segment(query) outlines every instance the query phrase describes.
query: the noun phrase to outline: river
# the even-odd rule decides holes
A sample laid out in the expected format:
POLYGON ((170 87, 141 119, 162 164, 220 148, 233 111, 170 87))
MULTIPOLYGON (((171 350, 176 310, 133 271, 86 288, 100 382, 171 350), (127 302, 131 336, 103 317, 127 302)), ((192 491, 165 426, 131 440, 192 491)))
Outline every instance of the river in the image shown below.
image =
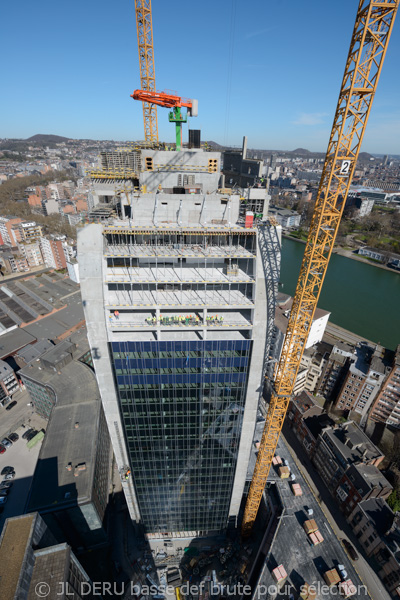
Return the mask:
MULTIPOLYGON (((396 273, 338 255, 334 254, 331 258, 318 305, 321 308, 331 312, 330 321, 369 340, 379 343, 388 348, 395 349, 400 342, 400 273, 396 273)), ((280 291, 290 295, 294 293, 306 244, 283 237, 282 250, 281 282, 280 291)))

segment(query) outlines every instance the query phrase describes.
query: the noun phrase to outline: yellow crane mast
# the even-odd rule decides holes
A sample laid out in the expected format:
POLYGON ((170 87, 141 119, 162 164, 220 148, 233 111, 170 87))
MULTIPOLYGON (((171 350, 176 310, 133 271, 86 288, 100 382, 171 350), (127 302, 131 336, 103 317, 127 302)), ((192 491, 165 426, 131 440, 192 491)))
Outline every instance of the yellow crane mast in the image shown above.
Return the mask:
MULTIPOLYGON (((156 92, 155 81, 154 54, 152 23, 151 0, 135 0, 135 7, 138 43, 141 86, 141 90, 156 92)), ((151 143, 158 143, 158 134, 157 111, 156 105, 143 101, 143 112, 145 141, 151 143)))
POLYGON ((262 438, 242 522, 242 535, 249 535, 255 521, 294 385, 331 254, 368 119, 400 0, 360 0, 344 74, 313 215, 307 242, 280 359, 275 369, 274 383, 262 438))

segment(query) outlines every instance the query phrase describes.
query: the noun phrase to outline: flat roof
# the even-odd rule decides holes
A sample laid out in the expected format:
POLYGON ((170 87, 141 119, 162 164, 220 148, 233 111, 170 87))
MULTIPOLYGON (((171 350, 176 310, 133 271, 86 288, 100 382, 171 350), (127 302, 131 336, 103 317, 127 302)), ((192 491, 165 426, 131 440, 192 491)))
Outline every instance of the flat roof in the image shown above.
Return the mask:
POLYGON ((22 574, 21 572, 31 534, 33 522, 36 515, 32 514, 25 515, 7 519, 3 528, 0 540, 0 597, 3 599, 11 599, 15 597, 19 580, 22 574))
POLYGON ((33 334, 24 329, 16 328, 15 329, 7 333, 0 335, 0 358, 5 358, 14 353, 28 344, 35 342, 37 339, 33 334))

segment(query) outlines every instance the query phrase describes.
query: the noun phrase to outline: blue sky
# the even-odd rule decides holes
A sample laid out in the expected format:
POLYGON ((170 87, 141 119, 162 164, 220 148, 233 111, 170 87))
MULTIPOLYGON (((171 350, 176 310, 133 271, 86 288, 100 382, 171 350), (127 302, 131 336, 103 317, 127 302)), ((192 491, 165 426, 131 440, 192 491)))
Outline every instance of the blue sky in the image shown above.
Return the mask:
MULTIPOLYGON (((288 150, 303 147, 316 152, 326 150, 358 4, 358 0, 337 0, 333 2, 286 0, 203 0, 199 2, 172 2, 165 0, 152 0, 156 80, 157 90, 173 89, 180 95, 199 99, 199 116, 191 120, 191 127, 202 129, 202 138, 239 146, 243 135, 247 135, 249 147, 288 150)), ((38 3, 22 0, 2 4, 2 56, 0 106, 0 137, 28 137, 37 133, 50 133, 76 138, 128 140, 144 138, 141 103, 132 100, 129 95, 140 86, 134 4, 134 0, 74 0, 58 2, 42 0, 38 3)), ((370 152, 400 154, 400 79, 397 72, 400 59, 400 16, 397 17, 363 144, 362 150, 370 152)), ((168 122, 168 109, 158 108, 159 138, 171 142, 174 137, 174 126, 168 122)))

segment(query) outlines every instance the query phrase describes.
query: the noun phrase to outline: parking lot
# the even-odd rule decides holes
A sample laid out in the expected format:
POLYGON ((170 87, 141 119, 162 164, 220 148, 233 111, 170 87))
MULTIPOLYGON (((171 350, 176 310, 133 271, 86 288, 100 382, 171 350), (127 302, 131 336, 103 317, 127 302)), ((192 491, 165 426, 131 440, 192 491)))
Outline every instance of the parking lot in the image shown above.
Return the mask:
MULTIPOLYGON (((38 442, 33 448, 28 449, 26 440, 22 439, 22 435, 30 428, 41 429, 46 428, 47 422, 36 414, 29 405, 29 396, 26 390, 13 395, 19 404, 7 412, 4 407, 0 408, 0 415, 1 423, 0 427, 1 435, 0 440, 13 431, 19 435, 19 439, 8 448, 5 453, 0 455, 0 471, 6 466, 12 466, 16 473, 13 483, 8 495, 4 510, 0 516, 0 532, 6 518, 23 514, 24 509, 32 478, 36 465, 42 442, 38 442)), ((4 476, 0 476, 1 482, 4 476)))

